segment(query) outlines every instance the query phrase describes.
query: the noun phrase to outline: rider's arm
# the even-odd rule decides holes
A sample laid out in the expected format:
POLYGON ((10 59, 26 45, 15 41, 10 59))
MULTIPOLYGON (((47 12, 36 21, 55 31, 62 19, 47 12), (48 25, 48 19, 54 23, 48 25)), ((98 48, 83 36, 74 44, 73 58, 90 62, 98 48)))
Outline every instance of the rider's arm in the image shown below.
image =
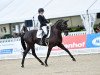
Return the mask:
POLYGON ((41 25, 45 25, 45 22, 43 21, 43 17, 39 15, 38 18, 39 21, 41 25))
POLYGON ((46 23, 49 23, 49 21, 43 16, 46 23))

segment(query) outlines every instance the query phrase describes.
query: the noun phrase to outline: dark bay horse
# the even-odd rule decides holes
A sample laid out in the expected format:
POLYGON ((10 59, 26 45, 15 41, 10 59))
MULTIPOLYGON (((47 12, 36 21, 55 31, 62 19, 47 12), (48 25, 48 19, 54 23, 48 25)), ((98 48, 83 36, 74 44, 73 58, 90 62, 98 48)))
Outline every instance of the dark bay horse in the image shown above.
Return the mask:
MULTIPOLYGON (((21 62, 22 66, 20 67, 24 67, 24 61, 26 56, 30 49, 32 50, 32 54, 41 64, 42 65, 48 66, 47 61, 49 57, 51 51, 54 46, 57 46, 64 50, 69 54, 73 61, 77 61, 76 60, 73 56, 69 51, 70 50, 66 49, 62 43, 62 37, 61 33, 67 29, 67 25, 68 19, 67 21, 60 19, 62 20, 58 20, 51 28, 51 31, 49 39, 48 50, 46 58, 44 63, 38 58, 35 52, 35 43, 40 45, 40 43, 41 39, 36 37, 37 31, 37 30, 26 31, 25 34, 21 37, 21 41, 23 49, 24 49, 22 63, 21 62), (27 45, 28 46, 25 46, 25 42, 27 45)), ((46 44, 43 44, 43 46, 46 46, 46 44)))

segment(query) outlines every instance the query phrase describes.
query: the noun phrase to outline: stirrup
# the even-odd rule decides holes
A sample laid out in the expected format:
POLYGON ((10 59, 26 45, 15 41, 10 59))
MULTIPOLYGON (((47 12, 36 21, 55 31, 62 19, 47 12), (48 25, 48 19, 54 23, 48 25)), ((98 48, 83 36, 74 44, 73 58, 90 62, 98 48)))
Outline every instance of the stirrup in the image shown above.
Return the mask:
POLYGON ((41 37, 40 44, 43 44, 42 38, 41 37))
POLYGON ((40 42, 40 44, 45 44, 45 39, 42 38, 40 42))

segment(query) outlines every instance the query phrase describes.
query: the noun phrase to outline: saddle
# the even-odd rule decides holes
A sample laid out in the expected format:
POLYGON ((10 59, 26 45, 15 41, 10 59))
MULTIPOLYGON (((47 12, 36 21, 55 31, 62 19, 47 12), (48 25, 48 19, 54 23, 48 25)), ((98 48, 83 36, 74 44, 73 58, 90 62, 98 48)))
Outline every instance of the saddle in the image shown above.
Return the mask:
POLYGON ((47 26, 47 34, 44 40, 42 40, 43 36, 45 36, 45 34, 43 30, 42 29, 38 29, 36 37, 40 39, 41 39, 40 44, 41 45, 44 43, 46 46, 48 44, 49 40, 48 40, 50 36, 51 26, 47 26), (44 41, 44 42, 43 43, 43 41, 44 41))

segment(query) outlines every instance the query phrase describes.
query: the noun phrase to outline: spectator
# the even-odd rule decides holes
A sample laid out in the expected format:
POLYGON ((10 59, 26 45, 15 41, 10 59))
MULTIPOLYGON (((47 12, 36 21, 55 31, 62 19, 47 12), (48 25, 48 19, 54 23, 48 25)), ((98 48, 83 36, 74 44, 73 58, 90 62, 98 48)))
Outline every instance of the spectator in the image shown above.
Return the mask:
POLYGON ((100 26, 97 26, 96 29, 96 33, 100 33, 100 26))

